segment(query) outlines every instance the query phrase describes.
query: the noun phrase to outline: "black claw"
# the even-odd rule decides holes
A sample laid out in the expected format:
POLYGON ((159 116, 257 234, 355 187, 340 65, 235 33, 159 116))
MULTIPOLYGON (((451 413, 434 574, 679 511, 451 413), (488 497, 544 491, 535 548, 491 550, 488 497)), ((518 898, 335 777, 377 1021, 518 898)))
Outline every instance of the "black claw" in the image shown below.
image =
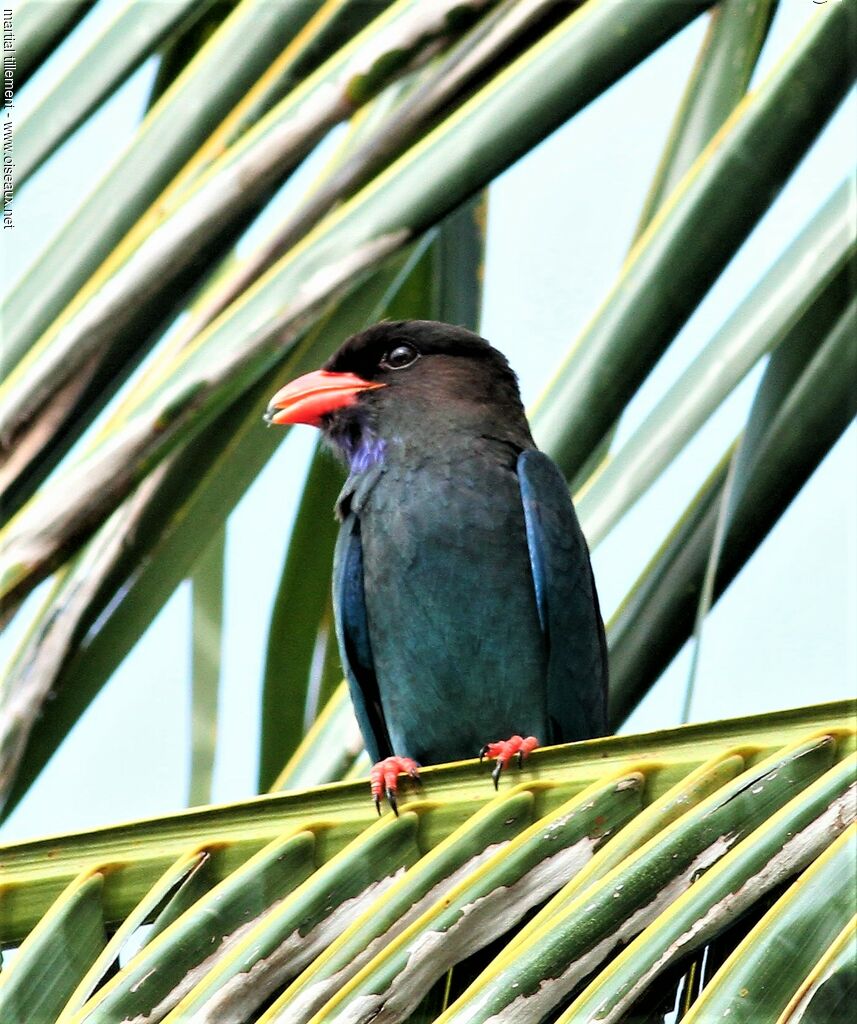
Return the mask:
POLYGON ((521 769, 523 766, 523 751, 519 750, 516 755, 517 763, 518 768, 521 769))
POLYGON ((374 801, 377 813, 380 818, 381 815, 380 796, 376 795, 374 798, 374 801))
POLYGON ((486 743, 481 749, 479 755, 479 760, 480 764, 482 764, 485 756, 488 754, 489 747, 486 743))
POLYGON ((495 791, 497 791, 499 786, 499 780, 505 763, 502 759, 498 758, 496 765, 492 773, 492 777, 494 784, 495 791))
POLYGON ((396 795, 394 790, 387 788, 386 791, 386 796, 391 808, 393 811, 395 816, 398 817, 398 811, 396 795))

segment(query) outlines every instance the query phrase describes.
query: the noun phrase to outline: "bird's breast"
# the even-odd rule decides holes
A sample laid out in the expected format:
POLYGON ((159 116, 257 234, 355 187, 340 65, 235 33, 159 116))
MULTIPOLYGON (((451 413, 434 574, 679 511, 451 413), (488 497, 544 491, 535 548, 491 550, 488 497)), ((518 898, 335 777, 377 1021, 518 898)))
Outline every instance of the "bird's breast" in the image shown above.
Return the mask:
POLYGON ((386 719, 396 751, 430 762, 474 755, 485 740, 520 731, 545 735, 545 650, 536 608, 520 492, 515 472, 494 462, 464 457, 386 466, 360 515, 364 554, 364 584, 374 660, 386 719))

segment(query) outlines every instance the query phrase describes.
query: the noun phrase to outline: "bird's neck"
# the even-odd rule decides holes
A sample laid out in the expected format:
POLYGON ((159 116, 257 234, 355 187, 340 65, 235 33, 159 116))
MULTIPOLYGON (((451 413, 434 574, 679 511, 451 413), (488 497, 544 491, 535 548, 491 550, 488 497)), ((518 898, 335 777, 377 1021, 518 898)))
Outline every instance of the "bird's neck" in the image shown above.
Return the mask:
POLYGON ((325 431, 325 438, 330 446, 346 465, 349 475, 359 474, 382 464, 387 447, 387 441, 379 435, 367 410, 358 406, 352 406, 342 411, 325 431))
POLYGON ((411 468, 426 468, 434 462, 446 467, 450 460, 466 459, 480 450, 512 450, 515 458, 521 450, 535 446, 521 407, 499 410, 493 404, 469 401, 454 395, 446 396, 444 401, 433 401, 430 395, 416 394, 409 402, 387 408, 381 424, 365 407, 353 406, 347 409, 326 432, 328 441, 347 466, 350 476, 375 473, 389 464, 403 462, 411 468))
POLYGON ((362 473, 383 462, 387 444, 385 440, 367 429, 355 437, 345 437, 337 441, 344 457, 350 474, 362 473))

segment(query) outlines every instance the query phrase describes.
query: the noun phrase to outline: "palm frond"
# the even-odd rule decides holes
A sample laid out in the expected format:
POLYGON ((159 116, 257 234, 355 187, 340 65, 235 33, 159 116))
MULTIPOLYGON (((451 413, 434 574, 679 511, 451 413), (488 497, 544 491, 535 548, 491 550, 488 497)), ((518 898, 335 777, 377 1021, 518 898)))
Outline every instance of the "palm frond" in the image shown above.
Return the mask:
MULTIPOLYGON (((141 1016, 175 1022, 199 1014, 245 1021, 269 1001, 263 1021, 368 1020, 382 1010, 391 1021, 404 1021, 447 968, 502 934, 515 935, 487 970, 458 996, 439 1021, 476 1022, 515 1004, 536 1017, 560 1005, 568 993, 581 992, 561 1020, 589 1020, 596 1010, 611 1021, 641 994, 668 962, 716 935, 781 883, 797 902, 818 875, 847 895, 853 885, 851 858, 855 814, 853 702, 640 735, 614 738, 536 751, 521 777, 505 776, 497 797, 475 761, 424 770, 425 794, 413 793, 399 810, 377 821, 363 782, 341 784, 8 847, 2 851, 4 902, 0 941, 23 944, 0 982, 0 1007, 30 1021, 104 1022, 141 1016), (117 967, 109 965, 120 945, 145 920, 158 933, 117 967), (82 939, 46 985, 44 971, 60 957, 66 934, 82 939), (519 934, 516 927, 528 910, 543 907, 519 934)), ((796 990, 844 925, 837 916, 796 968, 779 973, 778 984, 785 998, 796 990)), ((769 933, 763 928, 754 948, 764 948, 769 933)), ((728 979, 717 988, 735 994, 728 979)))

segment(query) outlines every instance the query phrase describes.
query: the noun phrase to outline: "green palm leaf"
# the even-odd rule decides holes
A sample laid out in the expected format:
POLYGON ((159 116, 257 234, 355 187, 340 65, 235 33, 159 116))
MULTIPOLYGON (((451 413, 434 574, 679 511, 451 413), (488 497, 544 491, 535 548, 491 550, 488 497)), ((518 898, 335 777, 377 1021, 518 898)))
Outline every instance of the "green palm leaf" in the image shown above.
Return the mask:
POLYGON ((841 294, 853 270, 857 236, 855 193, 850 181, 845 181, 783 254, 659 402, 633 436, 604 465, 587 487, 578 503, 578 512, 590 543, 596 545, 688 443, 694 433, 758 360, 797 330, 805 332, 811 328, 803 319, 804 312, 828 289, 841 294))
POLYGON ((536 412, 534 426, 538 442, 555 458, 567 477, 572 480, 649 371, 773 199, 850 86, 855 73, 846 34, 854 9, 840 4, 836 18, 815 19, 758 90, 743 99, 720 134, 711 141, 634 248, 610 295, 577 341, 571 355, 544 394, 536 412), (658 281, 669 281, 669 287, 659 288, 658 281), (803 99, 793 103, 796 89, 803 99), (753 153, 748 165, 745 153, 753 153))
POLYGON ((714 978, 710 987, 685 1019, 698 1023, 715 1014, 725 1015, 728 1009, 736 1021, 776 1021, 795 992, 790 980, 802 974, 809 976, 816 963, 839 938, 843 931, 848 934, 855 897, 855 887, 849 869, 857 852, 857 830, 852 826, 831 843, 825 852, 777 902, 735 951, 714 978), (764 944, 757 941, 760 934, 765 937, 764 944))
MULTIPOLYGON (((35 0, 28 0, 17 6, 14 19, 16 69, 15 80, 20 89, 58 44, 94 4, 96 0, 66 0, 58 4, 45 4, 35 0)), ((6 55, 4 47, 4 65, 6 55)))
POLYGON ((263 0, 243 0, 181 76, 181 87, 164 97, 142 126, 131 146, 117 161, 18 284, 4 309, 4 322, 11 327, 4 344, 4 367, 8 368, 23 356, 84 284, 195 149, 280 51, 282 39, 297 31, 309 15, 314 4, 288 3, 266 4, 263 0))
MULTIPOLYGON (((369 1019, 382 1005, 391 1020, 404 1020, 434 980, 481 942, 512 927, 527 908, 558 894, 439 1020, 476 1022, 506 1003, 540 993, 531 1011, 545 1012, 578 978, 597 971, 580 1000, 594 998, 626 964, 649 963, 669 937, 689 928, 696 939, 714 935, 776 882, 793 880, 803 869, 826 871, 857 812, 853 794, 854 704, 846 703, 635 737, 619 737, 535 752, 525 777, 505 777, 497 796, 475 762, 425 770, 425 796, 412 794, 399 814, 375 821, 364 783, 345 784, 6 848, 2 853, 6 897, 0 932, 5 943, 28 936, 0 982, 0 1006, 46 1023, 58 1018, 101 1023, 154 1012, 152 1020, 179 1021, 196 1012, 244 1019, 280 990, 263 1020, 369 1019), (107 927, 152 916, 171 920, 82 1005, 72 990, 106 969, 107 927), (561 986, 541 985, 550 958, 571 965, 605 933, 615 945, 625 935, 640 937, 599 973, 609 947, 585 958, 561 986), (60 920, 90 937, 48 986, 38 980, 61 946, 60 920), (188 901, 185 885, 204 866, 205 878, 188 901), (584 902, 600 914, 575 914, 584 902), (171 898, 181 901, 178 916, 169 912, 171 898)), ((782 977, 781 991, 795 991, 818 957, 809 950, 803 967, 782 977)), ((851 870, 834 861, 835 885, 850 885, 851 870)), ((832 941, 840 927, 834 920, 826 931, 832 941)))
POLYGON ((169 4, 136 4, 132 0, 106 28, 53 89, 19 126, 16 141, 17 183, 19 187, 124 79, 166 40, 174 33, 185 31, 197 19, 205 16, 212 0, 197 5, 187 0, 169 4))
MULTIPOLYGON (((788 345, 785 341, 767 367, 739 452, 725 540, 714 584, 715 599, 721 595, 857 413, 857 400, 850 385, 855 366, 855 353, 848 341, 854 332, 857 309, 853 300, 847 305, 847 275, 830 294, 823 295, 795 327, 788 345)), ((736 451, 734 446, 728 450, 607 625, 611 668, 610 721, 622 722, 691 634, 718 518, 720 501, 730 462, 736 451), (651 636, 659 637, 657 646, 650 642, 651 636)))

